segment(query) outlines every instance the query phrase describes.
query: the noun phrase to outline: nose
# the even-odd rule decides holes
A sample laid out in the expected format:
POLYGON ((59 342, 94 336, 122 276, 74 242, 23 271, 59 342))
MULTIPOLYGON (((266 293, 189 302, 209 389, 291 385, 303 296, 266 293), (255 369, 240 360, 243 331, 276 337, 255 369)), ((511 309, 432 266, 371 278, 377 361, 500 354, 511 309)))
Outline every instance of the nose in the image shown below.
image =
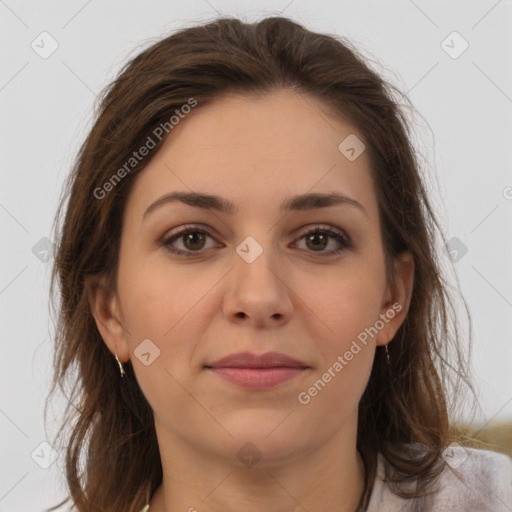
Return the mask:
POLYGON ((290 318, 293 310, 293 292, 287 280, 286 272, 276 263, 276 259, 272 257, 269 250, 263 250, 255 259, 245 258, 243 251, 241 256, 237 255, 234 259, 234 267, 228 275, 228 283, 224 298, 223 305, 224 314, 230 321, 240 323, 252 323, 254 327, 261 328, 268 327, 272 328, 287 322, 290 318))

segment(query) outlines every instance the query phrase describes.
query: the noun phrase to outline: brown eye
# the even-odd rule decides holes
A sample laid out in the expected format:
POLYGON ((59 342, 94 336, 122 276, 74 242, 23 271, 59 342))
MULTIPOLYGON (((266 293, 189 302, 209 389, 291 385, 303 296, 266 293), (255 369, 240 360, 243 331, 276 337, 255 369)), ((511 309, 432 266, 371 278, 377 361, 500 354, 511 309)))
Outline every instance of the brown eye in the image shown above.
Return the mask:
POLYGON ((314 229, 309 231, 302 235, 301 239, 305 239, 307 248, 312 250, 314 252, 323 253, 327 256, 331 256, 336 255, 351 247, 350 239, 343 234, 330 228, 322 228, 318 226, 314 229), (334 239, 338 245, 338 248, 330 251, 324 251, 329 242, 329 239, 334 239))
POLYGON ((328 236, 324 234, 315 232, 315 233, 307 235, 306 236, 306 242, 308 246, 308 247, 321 250, 325 248, 327 244, 328 240, 328 236))
POLYGON ((194 231, 196 232, 189 232, 185 235, 181 235, 184 244, 186 248, 192 250, 196 250, 201 249, 204 244, 205 237, 205 233, 194 231))
POLYGON ((205 245, 206 238, 208 237, 212 238, 208 232, 198 228, 190 227, 164 238, 161 243, 161 245, 167 248, 175 254, 186 256, 196 256, 195 252, 199 254, 205 245), (180 242, 185 250, 174 247, 175 242, 180 242))
MULTIPOLYGON (((323 257, 334 256, 352 247, 350 239, 342 233, 330 228, 323 228, 317 225, 314 229, 307 232, 302 235, 299 240, 305 239, 306 243, 307 252, 319 253, 323 257), (325 250, 332 239, 336 242, 333 250, 325 250)), ((176 233, 173 233, 163 239, 160 244, 165 247, 174 254, 179 256, 192 257, 198 256, 204 251, 207 238, 213 238, 206 230, 194 226, 190 226, 176 233), (182 248, 177 248, 174 244, 181 243, 182 248)))

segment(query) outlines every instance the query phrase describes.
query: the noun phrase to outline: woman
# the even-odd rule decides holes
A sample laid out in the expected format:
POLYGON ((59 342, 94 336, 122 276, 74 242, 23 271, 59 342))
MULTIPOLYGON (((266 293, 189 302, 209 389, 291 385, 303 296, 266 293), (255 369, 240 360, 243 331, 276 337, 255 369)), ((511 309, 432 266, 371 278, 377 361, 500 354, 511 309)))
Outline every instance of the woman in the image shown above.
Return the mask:
POLYGON ((80 152, 62 204, 52 289, 59 285, 60 310, 54 388, 76 366, 80 400, 66 420, 77 419, 66 439, 66 471, 71 501, 78 511, 282 511, 509 510, 512 505, 512 460, 503 454, 451 445, 448 385, 468 381, 457 329, 450 332, 447 295, 433 241, 439 228, 422 182, 406 121, 389 87, 343 39, 314 33, 285 18, 273 17, 251 25, 229 17, 183 30, 152 45, 129 62, 103 95, 97 119, 80 152), (450 377, 447 358, 455 352, 459 372, 450 377), (87 445, 85 474, 79 474, 79 456, 87 445))

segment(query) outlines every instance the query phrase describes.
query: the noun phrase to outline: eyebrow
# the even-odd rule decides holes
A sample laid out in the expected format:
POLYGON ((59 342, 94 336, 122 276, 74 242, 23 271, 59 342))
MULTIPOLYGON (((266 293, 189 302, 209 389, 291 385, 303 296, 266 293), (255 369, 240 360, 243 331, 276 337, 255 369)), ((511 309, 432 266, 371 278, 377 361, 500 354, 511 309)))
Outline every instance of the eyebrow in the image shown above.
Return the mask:
MULTIPOLYGON (((201 208, 207 210, 213 210, 230 215, 234 214, 239 210, 236 204, 220 196, 194 192, 180 192, 176 191, 165 195, 161 197, 148 206, 143 215, 143 221, 149 213, 166 204, 176 202, 180 202, 190 206, 201 208)), ((339 205, 346 205, 355 207, 367 216, 367 212, 359 202, 352 198, 334 192, 332 193, 310 193, 293 196, 284 200, 281 204, 280 211, 304 211, 329 207, 339 205)))

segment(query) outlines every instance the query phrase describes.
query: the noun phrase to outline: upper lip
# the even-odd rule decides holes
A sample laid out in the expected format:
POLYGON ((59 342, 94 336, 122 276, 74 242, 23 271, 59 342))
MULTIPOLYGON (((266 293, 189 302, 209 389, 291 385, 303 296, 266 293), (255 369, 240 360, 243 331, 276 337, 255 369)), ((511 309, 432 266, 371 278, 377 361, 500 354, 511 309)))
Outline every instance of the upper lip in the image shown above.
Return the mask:
POLYGON ((277 352, 268 352, 260 355, 249 352, 241 352, 237 353, 234 353, 206 365, 206 367, 215 368, 235 367, 238 368, 260 368, 283 367, 297 367, 308 368, 309 366, 304 363, 284 354, 277 352))

